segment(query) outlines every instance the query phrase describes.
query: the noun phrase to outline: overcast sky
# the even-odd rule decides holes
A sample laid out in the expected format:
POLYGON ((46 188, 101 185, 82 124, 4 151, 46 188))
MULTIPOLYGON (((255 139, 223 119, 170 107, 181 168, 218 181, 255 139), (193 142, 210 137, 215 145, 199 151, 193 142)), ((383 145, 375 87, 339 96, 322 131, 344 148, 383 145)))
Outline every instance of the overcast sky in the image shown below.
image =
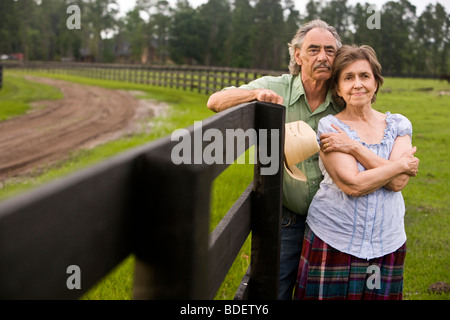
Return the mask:
MULTIPOLYGON (((447 13, 450 13, 450 0, 409 0, 410 3, 416 6, 416 15, 420 15, 427 5, 430 3, 434 4, 439 3, 444 6, 447 13)), ((117 0, 120 7, 121 15, 124 15, 128 11, 134 7, 136 0, 117 0)), ((375 4, 379 10, 383 4, 390 0, 360 0, 362 1, 354 0, 348 0, 349 4, 353 5, 359 2, 362 3, 368 3, 375 4)), ((301 14, 304 14, 307 0, 294 0, 296 5, 301 14)), ((207 2, 209 0, 188 0, 192 7, 196 7, 207 2)), ((171 4, 175 4, 177 0, 168 0, 171 4)))

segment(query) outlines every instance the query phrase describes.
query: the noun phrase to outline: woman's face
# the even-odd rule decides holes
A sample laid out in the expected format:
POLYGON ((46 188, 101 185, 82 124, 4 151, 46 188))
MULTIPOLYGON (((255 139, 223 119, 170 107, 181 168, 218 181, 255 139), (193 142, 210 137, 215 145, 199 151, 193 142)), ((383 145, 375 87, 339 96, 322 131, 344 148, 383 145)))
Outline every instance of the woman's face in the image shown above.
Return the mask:
POLYGON ((370 106, 372 98, 377 88, 377 83, 374 77, 370 63, 366 60, 357 60, 342 70, 339 76, 337 92, 346 102, 347 106, 355 106, 359 107, 364 106, 370 106))

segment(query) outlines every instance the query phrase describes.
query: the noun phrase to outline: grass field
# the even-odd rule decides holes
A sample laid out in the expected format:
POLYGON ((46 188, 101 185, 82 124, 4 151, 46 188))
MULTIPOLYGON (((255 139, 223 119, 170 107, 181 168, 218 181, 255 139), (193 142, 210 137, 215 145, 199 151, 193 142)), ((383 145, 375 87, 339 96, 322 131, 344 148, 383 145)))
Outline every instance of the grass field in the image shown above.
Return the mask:
POLYGON ((378 110, 400 113, 408 117, 413 125, 413 144, 418 148, 416 155, 420 160, 419 173, 417 177, 410 180, 406 188, 402 192, 405 200, 406 208, 405 223, 407 235, 407 253, 405 267, 404 293, 405 299, 450 299, 450 292, 442 295, 427 292, 429 285, 438 281, 444 281, 450 284, 450 255, 449 251, 450 237, 450 192, 448 160, 450 156, 450 87, 447 82, 435 80, 388 79, 382 89, 389 91, 380 93, 376 106, 378 110))
POLYGON ((62 93, 57 89, 51 86, 23 81, 22 78, 5 75, 4 85, 0 92, 0 100, 1 104, 0 115, 0 121, 19 115, 27 111, 30 107, 29 103, 33 101, 46 100, 50 100, 62 98, 62 93))
MULTIPOLYGON (((449 247, 449 173, 448 164, 449 154, 450 84, 436 80, 387 78, 374 106, 376 110, 402 114, 410 119, 413 125, 413 144, 418 147, 417 155, 420 160, 419 175, 411 180, 406 188, 402 191, 407 209, 405 219, 408 251, 405 266, 404 298, 411 300, 436 299, 450 299, 450 293, 440 294, 432 293, 427 290, 429 285, 438 281, 450 282, 449 264, 450 260, 449 247)), ((117 140, 88 151, 74 152, 71 160, 63 162, 41 174, 32 176, 24 180, 7 182, 0 186, 0 199, 6 198, 93 164, 133 147, 169 134, 175 129, 192 125, 194 121, 204 119, 214 114, 206 108, 207 96, 180 90, 70 76, 51 75, 56 78, 115 89, 138 90, 143 92, 142 98, 149 98, 167 102, 171 107, 169 115, 163 119, 153 119, 155 126, 151 134, 143 134, 117 140)), ((21 72, 11 72, 7 70, 4 77, 4 86, 0 93, 0 120, 25 112, 31 100, 60 98, 59 93, 52 88, 25 81, 21 72)), ((216 225, 232 204, 251 181, 253 172, 252 165, 233 165, 216 179, 212 193, 211 230, 216 225)), ((114 270, 82 299, 131 299, 134 261, 131 256, 114 270)), ((232 299, 239 283, 249 264, 250 245, 248 240, 237 258, 230 272, 216 296, 216 299, 232 299)), ((48 74, 36 74, 48 77, 48 74)))

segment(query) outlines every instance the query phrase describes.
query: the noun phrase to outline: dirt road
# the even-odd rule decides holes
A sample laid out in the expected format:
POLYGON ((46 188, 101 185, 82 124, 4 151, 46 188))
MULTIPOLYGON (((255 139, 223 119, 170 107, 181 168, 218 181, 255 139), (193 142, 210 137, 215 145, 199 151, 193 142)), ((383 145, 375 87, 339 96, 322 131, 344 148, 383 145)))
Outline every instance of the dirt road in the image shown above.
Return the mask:
POLYGON ((42 164, 48 164, 66 157, 70 151, 88 146, 124 129, 133 119, 140 102, 128 92, 112 90, 78 84, 52 79, 31 77, 27 79, 55 86, 60 89, 65 98, 59 100, 40 102, 35 105, 45 105, 45 108, 35 108, 27 114, 6 121, 0 122, 0 181, 22 174, 42 164))

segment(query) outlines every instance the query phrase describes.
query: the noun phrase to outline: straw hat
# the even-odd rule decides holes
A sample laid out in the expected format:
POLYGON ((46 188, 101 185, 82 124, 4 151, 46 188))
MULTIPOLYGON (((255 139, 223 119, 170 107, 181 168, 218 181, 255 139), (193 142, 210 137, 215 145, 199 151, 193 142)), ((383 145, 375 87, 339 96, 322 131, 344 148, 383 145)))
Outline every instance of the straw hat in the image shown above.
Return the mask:
POLYGON ((320 147, 317 141, 317 136, 315 131, 304 121, 296 121, 285 124, 285 140, 284 153, 285 155, 284 166, 289 175, 295 179, 306 182, 307 178, 305 175, 296 165, 310 157, 319 151, 320 147))

